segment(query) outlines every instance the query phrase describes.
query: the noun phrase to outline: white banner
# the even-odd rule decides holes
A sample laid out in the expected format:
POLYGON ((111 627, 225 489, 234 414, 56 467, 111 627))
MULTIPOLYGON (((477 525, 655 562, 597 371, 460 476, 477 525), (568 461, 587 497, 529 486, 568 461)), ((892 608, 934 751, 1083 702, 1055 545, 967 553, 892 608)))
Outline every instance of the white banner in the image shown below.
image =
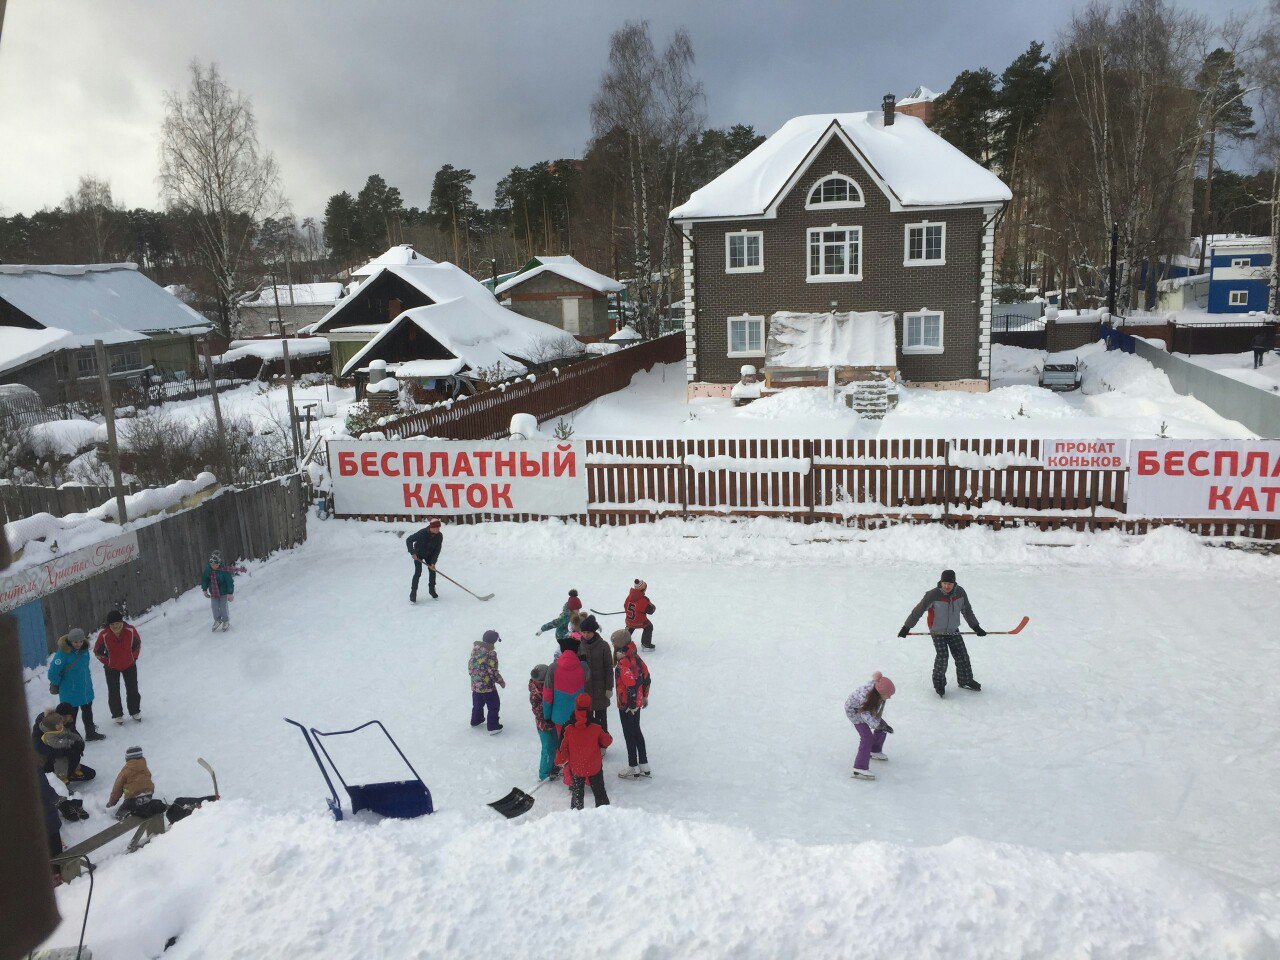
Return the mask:
POLYGON ((82 581, 114 567, 130 562, 139 556, 139 546, 136 534, 131 532, 54 558, 12 574, 0 575, 0 613, 6 613, 30 601, 55 592, 63 587, 82 581))
POLYGON ((1226 521, 1280 518, 1280 441, 1180 440, 1130 440, 1127 509, 1129 515, 1160 518, 1219 519, 1226 521))
POLYGON ((586 444, 580 441, 432 441, 330 441, 329 458, 336 515, 455 515, 481 513, 525 513, 553 516, 581 514, 587 511, 586 444))
POLYGON ((1127 465, 1125 440, 1044 439, 1040 441, 1041 462, 1044 469, 1061 470, 1123 470, 1127 465))

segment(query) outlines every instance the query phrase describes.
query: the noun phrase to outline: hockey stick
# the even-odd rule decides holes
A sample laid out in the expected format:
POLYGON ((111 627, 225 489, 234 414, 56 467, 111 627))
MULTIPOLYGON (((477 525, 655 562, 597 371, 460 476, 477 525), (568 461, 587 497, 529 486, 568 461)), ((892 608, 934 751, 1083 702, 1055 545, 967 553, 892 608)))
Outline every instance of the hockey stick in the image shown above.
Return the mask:
POLYGON ((480 601, 487 601, 493 598, 495 594, 491 593, 484 595, 480 595, 475 593, 451 578, 437 568, 435 572, 440 576, 467 592, 480 601))
POLYGON ((590 611, 592 614, 606 616, 620 615, 625 613, 627 611, 605 612, 599 611, 592 608, 590 611))
MULTIPOLYGON (((1015 627, 1006 631, 987 631, 986 635, 1018 635, 1029 622, 1029 616, 1023 616, 1015 627)), ((913 632, 908 633, 908 636, 925 636, 932 635, 928 632, 913 632)), ((974 634, 967 632, 961 632, 961 636, 969 636, 974 634)))
POLYGON ((220 796, 215 772, 209 763, 203 758, 198 758, 196 762, 208 772, 212 779, 215 793, 215 799, 220 799, 220 796))

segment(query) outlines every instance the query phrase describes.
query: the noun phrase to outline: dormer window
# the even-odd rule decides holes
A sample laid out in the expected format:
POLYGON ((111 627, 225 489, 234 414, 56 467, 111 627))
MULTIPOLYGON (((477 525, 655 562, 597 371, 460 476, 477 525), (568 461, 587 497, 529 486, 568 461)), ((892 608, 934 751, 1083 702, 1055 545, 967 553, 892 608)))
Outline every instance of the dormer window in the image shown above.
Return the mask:
POLYGON ((847 176, 833 172, 833 173, 817 182, 810 190, 805 208, 810 210, 860 207, 864 205, 863 195, 857 183, 847 176))

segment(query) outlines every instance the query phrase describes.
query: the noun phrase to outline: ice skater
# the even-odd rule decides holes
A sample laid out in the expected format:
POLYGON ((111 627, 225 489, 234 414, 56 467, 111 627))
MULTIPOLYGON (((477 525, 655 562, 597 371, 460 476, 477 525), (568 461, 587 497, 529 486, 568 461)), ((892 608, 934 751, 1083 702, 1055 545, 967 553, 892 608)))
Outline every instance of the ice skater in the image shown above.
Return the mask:
POLYGON ((415 604, 423 565, 428 568, 428 592, 433 599, 438 599, 436 588, 436 565, 441 551, 443 539, 440 520, 432 519, 427 526, 406 538, 406 546, 414 562, 414 572, 411 584, 410 602, 415 604))
POLYGON ((88 647, 85 631, 77 627, 69 630, 67 634, 58 640, 58 650, 47 669, 51 695, 60 696, 61 701, 71 706, 70 725, 74 730, 77 716, 82 717, 84 729, 83 739, 88 742, 106 739, 96 728, 92 712, 94 696, 91 668, 92 654, 88 647))
POLYGON ((647 583, 640 579, 635 579, 624 604, 624 611, 626 615, 625 625, 628 633, 634 635, 634 631, 638 629, 642 631, 641 639, 643 648, 649 650, 655 649, 652 639, 653 635, 653 625, 649 619, 649 615, 656 612, 656 608, 646 595, 647 583))
POLYGON ((565 765, 571 779, 571 809, 585 809, 585 786, 590 783, 596 808, 610 803, 604 784, 602 751, 612 743, 611 735, 590 720, 591 696, 585 692, 578 696, 573 721, 564 727, 562 741, 555 760, 565 765))
POLYGON ((614 661, 612 645, 602 637, 595 616, 588 616, 582 621, 576 634, 579 641, 578 655, 585 664, 587 679, 586 690, 592 698, 591 721, 607 731, 608 708, 614 691, 614 661))
POLYGON ((122 679, 125 687, 127 712, 136 721, 141 721, 140 698, 137 675, 137 663, 140 658, 141 646, 140 634, 133 625, 126 623, 119 610, 111 610, 106 617, 106 626, 99 632, 94 645, 94 654, 103 665, 107 683, 109 709, 113 719, 118 724, 124 724, 123 713, 120 697, 120 686, 122 679))
POLYGON ((985 636, 986 632, 979 624, 963 588, 957 583, 954 570, 946 569, 942 573, 937 586, 926 593, 909 615, 897 636, 905 638, 926 610, 929 629, 935 649, 935 658, 932 678, 934 689, 939 697, 945 696, 945 691, 949 649, 955 660, 957 683, 961 688, 976 692, 981 690, 981 685, 974 679, 968 653, 960 631, 962 616, 977 637, 985 636))
POLYGON ((486 722, 487 710, 487 730, 492 735, 499 733, 504 727, 499 721, 500 699, 495 686, 506 688, 506 684, 501 675, 495 645, 501 639, 496 630, 487 630, 480 641, 474 642, 468 665, 472 695, 471 727, 475 728, 486 722))
POLYGON ((889 698, 895 693, 895 687, 891 680, 876 670, 871 680, 853 691, 845 702, 845 715, 854 725, 860 737, 860 742, 851 778, 863 780, 876 780, 875 775, 869 772, 869 761, 873 759, 883 761, 888 759, 883 750, 886 735, 894 732, 892 728, 881 716, 889 698))
POLYGON ((246 572, 246 567, 223 566, 220 551, 213 550, 201 578, 202 589, 205 597, 210 598, 213 617, 213 631, 226 631, 229 627, 229 602, 234 599, 234 574, 246 572))
POLYGON ((614 670, 617 702, 628 758, 628 768, 617 775, 623 779, 635 780, 650 777, 646 745, 641 726, 641 711, 647 706, 651 684, 649 667, 639 656, 635 645, 626 630, 617 630, 610 636, 616 657, 614 670))
POLYGON ((528 689, 531 706, 541 745, 541 751, 538 780, 544 781, 558 773, 554 760, 559 738, 554 724, 544 716, 543 705, 543 690, 550 668, 547 664, 540 664, 532 668, 528 689))
MULTIPOLYGON (((557 642, 565 638, 571 631, 571 621, 575 613, 579 613, 582 609, 582 603, 576 589, 569 589, 568 598, 558 616, 553 620, 542 625, 535 635, 539 636, 544 632, 554 629, 557 642)), ((572 629, 577 629, 577 624, 572 624, 572 629)))

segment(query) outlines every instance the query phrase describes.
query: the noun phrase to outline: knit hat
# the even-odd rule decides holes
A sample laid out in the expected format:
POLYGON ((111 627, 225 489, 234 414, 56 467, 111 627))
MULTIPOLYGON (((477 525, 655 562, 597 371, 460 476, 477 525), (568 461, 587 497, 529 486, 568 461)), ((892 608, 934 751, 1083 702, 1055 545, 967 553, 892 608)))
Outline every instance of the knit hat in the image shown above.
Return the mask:
POLYGON ((77 708, 69 703, 65 702, 60 702, 55 708, 54 712, 65 717, 71 717, 75 715, 77 708))
POLYGON ((530 679, 539 682, 544 682, 549 668, 547 664, 537 664, 531 671, 530 679))
POLYGON ((143 749, 137 745, 129 747, 126 751, 126 761, 137 760, 144 759, 143 749))
POLYGON ((631 641, 630 635, 626 630, 620 629, 614 631, 611 635, 610 639, 614 648, 618 650, 623 650, 631 641))
POLYGON ((118 610, 111 610, 108 614, 105 621, 107 625, 117 622, 123 622, 123 617, 118 610))
POLYGON ((78 627, 74 627, 67 631, 66 637, 69 643, 80 642, 86 642, 87 638, 84 630, 78 627))
POLYGON ((491 646, 495 643, 500 641, 501 639, 497 631, 493 630, 488 630, 484 632, 482 639, 482 643, 491 646))
POLYGON ((874 688, 884 700, 888 700, 895 692, 895 687, 892 681, 877 670, 872 676, 874 688))
POLYGON ((559 647, 562 652, 567 651, 576 652, 578 647, 578 640, 573 636, 567 636, 557 641, 559 647))
POLYGON ((219 550, 213 550, 209 557, 209 564, 214 567, 221 565, 221 555, 219 550))
POLYGON ((638 579, 634 579, 634 588, 643 591, 647 590, 647 584, 644 580, 638 579))
POLYGON ((592 708, 592 696, 588 693, 584 692, 577 695, 575 702, 575 706, 577 710, 584 711, 590 711, 592 708))
POLYGON ((442 523, 438 518, 432 518, 428 523, 428 529, 435 529, 441 527, 442 523))
POLYGON ((569 592, 569 598, 565 605, 570 612, 582 609, 582 603, 579 598, 577 590, 571 589, 569 592))
POLYGON ((591 632, 599 632, 599 624, 595 617, 589 615, 582 620, 579 626, 580 631, 591 632))
POLYGON ((954 570, 948 569, 944 569, 940 578, 940 582, 945 582, 956 583, 956 576, 954 570))

